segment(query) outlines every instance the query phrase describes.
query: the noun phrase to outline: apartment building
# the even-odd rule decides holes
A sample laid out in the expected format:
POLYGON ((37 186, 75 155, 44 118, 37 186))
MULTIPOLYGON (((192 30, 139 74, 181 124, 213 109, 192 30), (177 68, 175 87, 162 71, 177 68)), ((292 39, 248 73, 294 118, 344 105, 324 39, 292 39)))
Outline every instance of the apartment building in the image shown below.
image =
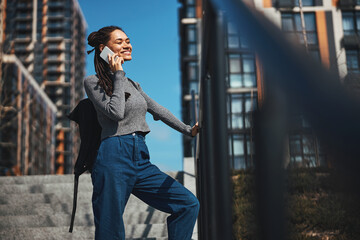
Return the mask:
MULTIPOLYGON (((246 1, 283 30, 286 36, 294 41, 303 45, 305 51, 319 61, 327 68, 338 75, 343 82, 353 82, 359 80, 359 41, 358 32, 360 28, 360 1, 352 0, 348 1, 336 0, 301 0, 301 8, 298 0, 254 0, 246 1)), ((261 66, 261 60, 249 49, 246 36, 241 36, 235 29, 232 23, 226 22, 224 28, 224 38, 226 43, 224 47, 224 53, 226 60, 226 75, 224 79, 227 89, 227 110, 229 157, 233 169, 245 169, 254 166, 253 112, 264 99, 263 89, 266 84, 265 74, 261 66)), ((191 104, 191 92, 198 93, 200 53, 203 5, 203 0, 178 0, 181 4, 179 11, 179 17, 181 53, 182 111, 184 122, 194 122, 191 104)), ((294 112, 291 117, 287 148, 288 148, 287 166, 305 166, 309 167, 329 165, 328 157, 325 149, 318 140, 311 127, 300 112, 294 112)), ((192 150, 193 140, 184 137, 184 157, 194 156, 192 150)))
POLYGON ((3 75, 1 88, 0 133, 0 175, 22 175, 45 174, 55 174, 55 146, 56 116, 58 109, 31 75, 16 56, 12 55, 2 55, 2 71, 3 75))
POLYGON ((15 54, 20 60, 29 73, 32 75, 40 87, 57 107, 56 119, 56 145, 55 172, 59 174, 68 173, 72 173, 74 158, 76 155, 79 145, 79 140, 78 135, 74 134, 76 126, 69 122, 66 116, 79 100, 84 97, 84 93, 82 83, 85 73, 85 56, 86 22, 77 0, 3 0, 4 13, 2 17, 4 22, 3 27, 4 38, 3 52, 9 54, 15 54))

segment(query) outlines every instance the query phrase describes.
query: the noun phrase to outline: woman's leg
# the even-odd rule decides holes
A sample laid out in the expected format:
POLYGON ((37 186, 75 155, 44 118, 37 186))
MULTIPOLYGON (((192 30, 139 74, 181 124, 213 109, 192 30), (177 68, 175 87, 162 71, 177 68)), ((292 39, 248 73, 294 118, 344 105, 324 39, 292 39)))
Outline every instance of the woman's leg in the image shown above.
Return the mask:
POLYGON ((199 207, 199 203, 196 197, 191 192, 178 182, 161 171, 154 165, 149 162, 149 157, 147 148, 144 142, 139 141, 139 153, 136 165, 137 169, 137 180, 134 186, 132 193, 143 201, 157 209, 171 214, 167 220, 169 240, 187 240, 191 238, 196 220, 198 215, 199 207))
POLYGON ((95 240, 102 240, 109 239, 114 240, 124 240, 125 236, 124 223, 122 218, 125 206, 135 182, 135 175, 132 158, 132 150, 130 145, 119 137, 113 137, 103 140, 99 149, 97 158, 92 171, 93 193, 92 199, 95 227, 95 240))

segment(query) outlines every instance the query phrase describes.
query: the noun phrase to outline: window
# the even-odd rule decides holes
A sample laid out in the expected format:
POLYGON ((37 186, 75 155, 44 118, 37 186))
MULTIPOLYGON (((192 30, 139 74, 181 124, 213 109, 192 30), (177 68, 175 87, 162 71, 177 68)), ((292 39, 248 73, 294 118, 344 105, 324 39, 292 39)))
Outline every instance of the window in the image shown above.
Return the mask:
MULTIPOLYGON (((302 0, 302 6, 314 6, 314 0, 302 0)), ((299 0, 295 0, 295 6, 299 7, 299 0)))
POLYGON ((196 95, 198 92, 198 66, 197 62, 189 62, 187 68, 189 87, 189 95, 193 89, 194 90, 196 95))
POLYGON ((239 130, 244 129, 250 129, 252 126, 252 113, 257 107, 257 93, 243 93, 241 94, 231 94, 229 98, 228 105, 228 129, 237 129, 239 130))
MULTIPOLYGON (((304 37, 303 35, 300 14, 298 13, 283 13, 282 16, 282 28, 283 32, 290 36, 291 38, 296 39, 302 44, 304 44, 304 37)), ((304 13, 305 27, 307 40, 309 45, 317 45, 318 43, 316 30, 315 17, 314 13, 304 13)))
POLYGON ((186 1, 185 10, 185 17, 188 18, 195 18, 196 16, 196 5, 195 0, 188 0, 186 1))
POLYGON ((253 55, 254 54, 229 54, 228 56, 229 70, 228 68, 229 76, 229 86, 232 88, 256 88, 257 85, 256 80, 256 72, 255 59, 253 55))
MULTIPOLYGON (((299 13, 282 13, 281 17, 282 19, 282 29, 285 34, 292 40, 299 42, 300 44, 304 44, 304 37, 302 29, 301 18, 299 13)), ((317 34, 315 17, 315 13, 304 13, 305 29, 308 47, 308 51, 310 55, 314 57, 315 59, 320 60, 320 56, 319 51, 317 34)))
POLYGON ((187 47, 187 55, 190 56, 196 56, 197 54, 197 34, 196 25, 192 24, 190 25, 186 25, 185 27, 186 31, 187 47))
POLYGON ((354 35, 359 33, 360 27, 360 12, 356 12, 356 11, 349 12, 343 11, 342 14, 343 23, 343 27, 344 35, 354 35))
POLYGON ((299 167, 311 167, 322 166, 326 164, 325 157, 319 145, 316 137, 311 133, 299 133, 297 134, 291 134, 289 137, 290 162, 290 165, 299 167))
POLYGON ((249 47, 245 38, 239 35, 234 26, 232 23, 228 23, 227 26, 227 45, 229 49, 248 49, 249 47))
POLYGON ((229 153, 231 161, 232 167, 234 169, 245 169, 253 166, 254 165, 253 161, 254 155, 254 143, 249 134, 233 134, 229 136, 229 153))
POLYGON ((346 49, 346 58, 347 68, 348 72, 353 73, 360 73, 359 60, 359 49, 356 49, 352 50, 346 49))
POLYGON ((299 167, 313 167, 322 166, 326 165, 326 160, 324 152, 321 150, 319 141, 318 141, 316 136, 312 130, 310 125, 304 115, 297 110, 293 109, 290 115, 290 121, 289 144, 290 162, 290 166, 299 167))

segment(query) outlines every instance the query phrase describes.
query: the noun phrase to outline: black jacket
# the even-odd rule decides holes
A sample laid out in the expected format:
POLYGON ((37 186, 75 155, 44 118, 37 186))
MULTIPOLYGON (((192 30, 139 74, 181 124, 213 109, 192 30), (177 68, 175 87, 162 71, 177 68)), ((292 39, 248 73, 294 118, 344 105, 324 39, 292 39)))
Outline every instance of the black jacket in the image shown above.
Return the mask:
POLYGON ((77 197, 78 183, 79 176, 87 170, 90 172, 97 156, 98 149, 100 145, 101 141, 101 131, 102 129, 97 119, 97 114, 92 102, 88 98, 80 101, 73 111, 67 115, 69 119, 75 121, 78 125, 80 132, 80 139, 81 141, 80 148, 74 169, 75 178, 74 185, 74 189, 73 208, 69 232, 72 232, 74 221, 75 214, 76 210, 77 197))
POLYGON ((74 121, 78 124, 80 132, 80 137, 81 141, 80 148, 77 159, 75 164, 74 171, 75 175, 80 175, 87 170, 91 171, 93 163, 94 163, 101 140, 101 127, 97 119, 96 111, 91 100, 87 98, 82 100, 81 100, 75 108, 68 116, 69 119, 74 121))

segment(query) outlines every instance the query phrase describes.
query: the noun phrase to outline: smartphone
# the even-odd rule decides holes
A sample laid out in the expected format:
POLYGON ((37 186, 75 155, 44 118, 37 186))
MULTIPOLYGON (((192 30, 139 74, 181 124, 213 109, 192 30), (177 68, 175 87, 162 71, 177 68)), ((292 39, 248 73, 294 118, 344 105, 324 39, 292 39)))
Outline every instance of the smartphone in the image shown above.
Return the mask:
MULTIPOLYGON (((108 55, 109 53, 111 57, 114 53, 113 51, 106 46, 105 46, 103 50, 100 54, 100 57, 103 59, 109 64, 108 55)), ((116 55, 115 60, 119 57, 117 56, 116 55)))

